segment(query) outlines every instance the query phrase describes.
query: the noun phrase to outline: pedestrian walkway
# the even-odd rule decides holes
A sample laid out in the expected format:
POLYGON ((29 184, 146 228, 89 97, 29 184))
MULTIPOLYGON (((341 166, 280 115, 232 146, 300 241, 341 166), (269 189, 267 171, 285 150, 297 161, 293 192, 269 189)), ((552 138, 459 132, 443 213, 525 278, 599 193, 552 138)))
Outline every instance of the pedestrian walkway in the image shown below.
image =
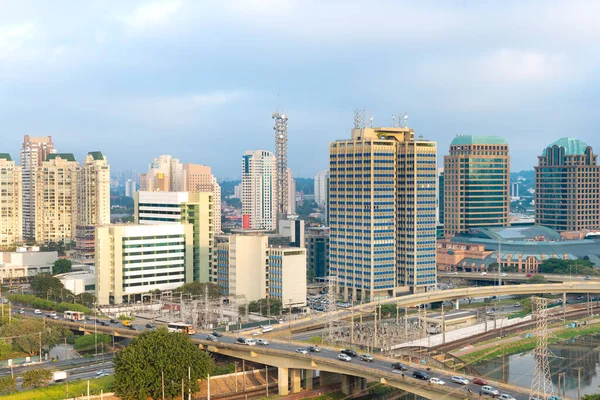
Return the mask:
POLYGON ((65 345, 61 344, 54 347, 50 350, 48 358, 50 359, 55 358, 59 360, 68 360, 72 359, 81 358, 82 356, 74 350, 73 346, 69 344, 65 345))

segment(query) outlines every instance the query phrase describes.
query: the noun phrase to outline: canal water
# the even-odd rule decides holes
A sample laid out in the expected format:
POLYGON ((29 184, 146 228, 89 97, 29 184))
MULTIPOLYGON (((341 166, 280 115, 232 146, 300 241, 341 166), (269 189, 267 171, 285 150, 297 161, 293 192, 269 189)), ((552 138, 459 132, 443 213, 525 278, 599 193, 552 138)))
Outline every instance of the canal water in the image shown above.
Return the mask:
MULTIPOLYGON (((580 382, 581 394, 591 394, 600 393, 600 334, 596 334, 567 340, 560 343, 548 345, 553 356, 550 359, 550 371, 556 394, 558 394, 559 378, 560 380, 560 395, 563 395, 563 386, 566 396, 576 398, 577 394, 578 382, 580 382)), ((474 366, 480 374, 494 380, 525 387, 530 387, 532 380, 535 363, 535 357, 531 351, 523 354, 517 354, 475 364, 474 366)))

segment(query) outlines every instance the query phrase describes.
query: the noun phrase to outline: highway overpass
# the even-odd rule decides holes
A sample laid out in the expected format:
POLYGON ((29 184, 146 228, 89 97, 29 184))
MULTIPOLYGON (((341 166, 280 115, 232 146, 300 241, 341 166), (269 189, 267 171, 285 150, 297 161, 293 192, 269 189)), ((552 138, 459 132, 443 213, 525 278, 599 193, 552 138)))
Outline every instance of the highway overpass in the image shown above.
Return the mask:
MULTIPOLYGON (((504 276, 500 276, 497 272, 492 271, 485 274, 474 272, 438 272, 438 281, 448 279, 458 279, 474 281, 497 282, 501 280, 503 284, 506 282, 526 282, 531 278, 526 276, 528 274, 522 273, 504 273, 504 276)), ((580 281, 585 278, 581 276, 560 275, 554 274, 545 274, 541 273, 538 275, 543 275, 547 282, 555 282, 566 283, 572 281, 580 281)), ((588 281, 600 283, 600 277, 594 277, 592 275, 588 281)))

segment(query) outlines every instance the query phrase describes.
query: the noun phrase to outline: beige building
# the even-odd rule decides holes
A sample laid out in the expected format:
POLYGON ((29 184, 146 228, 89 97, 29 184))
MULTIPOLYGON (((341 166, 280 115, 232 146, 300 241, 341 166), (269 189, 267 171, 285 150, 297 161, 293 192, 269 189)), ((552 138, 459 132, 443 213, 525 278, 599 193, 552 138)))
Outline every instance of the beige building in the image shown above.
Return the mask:
POLYGON ((284 247, 278 248, 272 247, 268 249, 268 293, 270 298, 280 300, 284 308, 306 306, 306 301, 307 287, 306 283, 307 279, 307 269, 306 248, 284 247))
POLYGON ((31 277, 40 273, 51 273, 53 264, 58 258, 58 254, 56 251, 44 252, 39 251, 39 247, 24 248, 17 248, 17 251, 9 252, 0 252, 0 281, 10 281, 17 278, 31 277))
POLYGON ((469 229, 479 227, 510 226, 510 200, 509 196, 510 174, 510 162, 508 145, 502 137, 494 136, 459 135, 450 143, 450 154, 444 157, 444 194, 443 209, 444 233, 445 237, 452 237, 469 229))
POLYGON ((22 241, 22 212, 21 203, 22 199, 21 184, 21 168, 15 164, 8 153, 0 153, 0 249, 14 246, 17 243, 22 241))
POLYGON ((287 168, 287 177, 288 181, 287 185, 288 193, 287 200, 288 204, 287 211, 287 215, 292 215, 296 213, 296 182, 293 176, 291 169, 287 168))
POLYGON ((79 165, 72 154, 68 153, 56 154, 48 154, 47 160, 37 167, 34 174, 35 182, 35 239, 37 243, 55 242, 65 239, 70 239, 74 237, 75 229, 78 219, 77 195, 78 185, 79 165))
POLYGON ((243 216, 242 225, 243 229, 252 229, 275 230, 277 226, 277 182, 276 159, 272 152, 264 150, 258 150, 254 151, 245 151, 242 161, 242 212, 243 216))
POLYGON ((96 228, 96 252, 95 256, 96 276, 96 296, 100 305, 123 303, 123 297, 134 296, 156 290, 171 290, 193 280, 193 228, 191 224, 174 224, 140 225, 130 224, 126 225, 109 225, 96 228))
POLYGON ((212 191, 195 193, 185 192, 141 192, 135 193, 135 210, 134 214, 136 223, 143 224, 179 224, 186 223, 192 225, 194 234, 193 246, 193 280, 203 282, 216 282, 216 274, 211 275, 211 264, 213 259, 214 241, 214 222, 215 217, 212 191))
POLYGON ((38 167, 47 159, 48 155, 56 152, 51 136, 43 137, 31 137, 25 134, 20 156, 20 165, 22 169, 22 197, 23 239, 35 239, 35 227, 36 223, 35 214, 35 181, 34 174, 38 167))
POLYGON ((162 191, 166 192, 173 191, 182 191, 183 189, 181 179, 183 175, 183 165, 176 159, 169 155, 162 155, 153 160, 151 164, 149 164, 148 173, 140 175, 140 191, 162 191))
POLYGON ((185 163, 187 164, 183 164, 183 175, 182 182, 183 186, 182 191, 191 192, 212 192, 213 194, 214 223, 213 224, 215 233, 217 234, 221 233, 221 188, 215 176, 212 174, 211 167, 203 165, 185 163))

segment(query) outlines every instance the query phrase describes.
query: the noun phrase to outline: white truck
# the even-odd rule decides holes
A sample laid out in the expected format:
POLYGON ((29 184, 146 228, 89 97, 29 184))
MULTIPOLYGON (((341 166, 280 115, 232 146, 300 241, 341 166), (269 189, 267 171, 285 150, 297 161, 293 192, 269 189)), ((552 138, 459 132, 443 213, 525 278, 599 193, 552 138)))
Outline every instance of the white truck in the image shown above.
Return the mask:
POLYGON ((62 381, 67 378, 67 372, 65 371, 53 371, 52 374, 52 379, 54 382, 58 382, 62 381))

